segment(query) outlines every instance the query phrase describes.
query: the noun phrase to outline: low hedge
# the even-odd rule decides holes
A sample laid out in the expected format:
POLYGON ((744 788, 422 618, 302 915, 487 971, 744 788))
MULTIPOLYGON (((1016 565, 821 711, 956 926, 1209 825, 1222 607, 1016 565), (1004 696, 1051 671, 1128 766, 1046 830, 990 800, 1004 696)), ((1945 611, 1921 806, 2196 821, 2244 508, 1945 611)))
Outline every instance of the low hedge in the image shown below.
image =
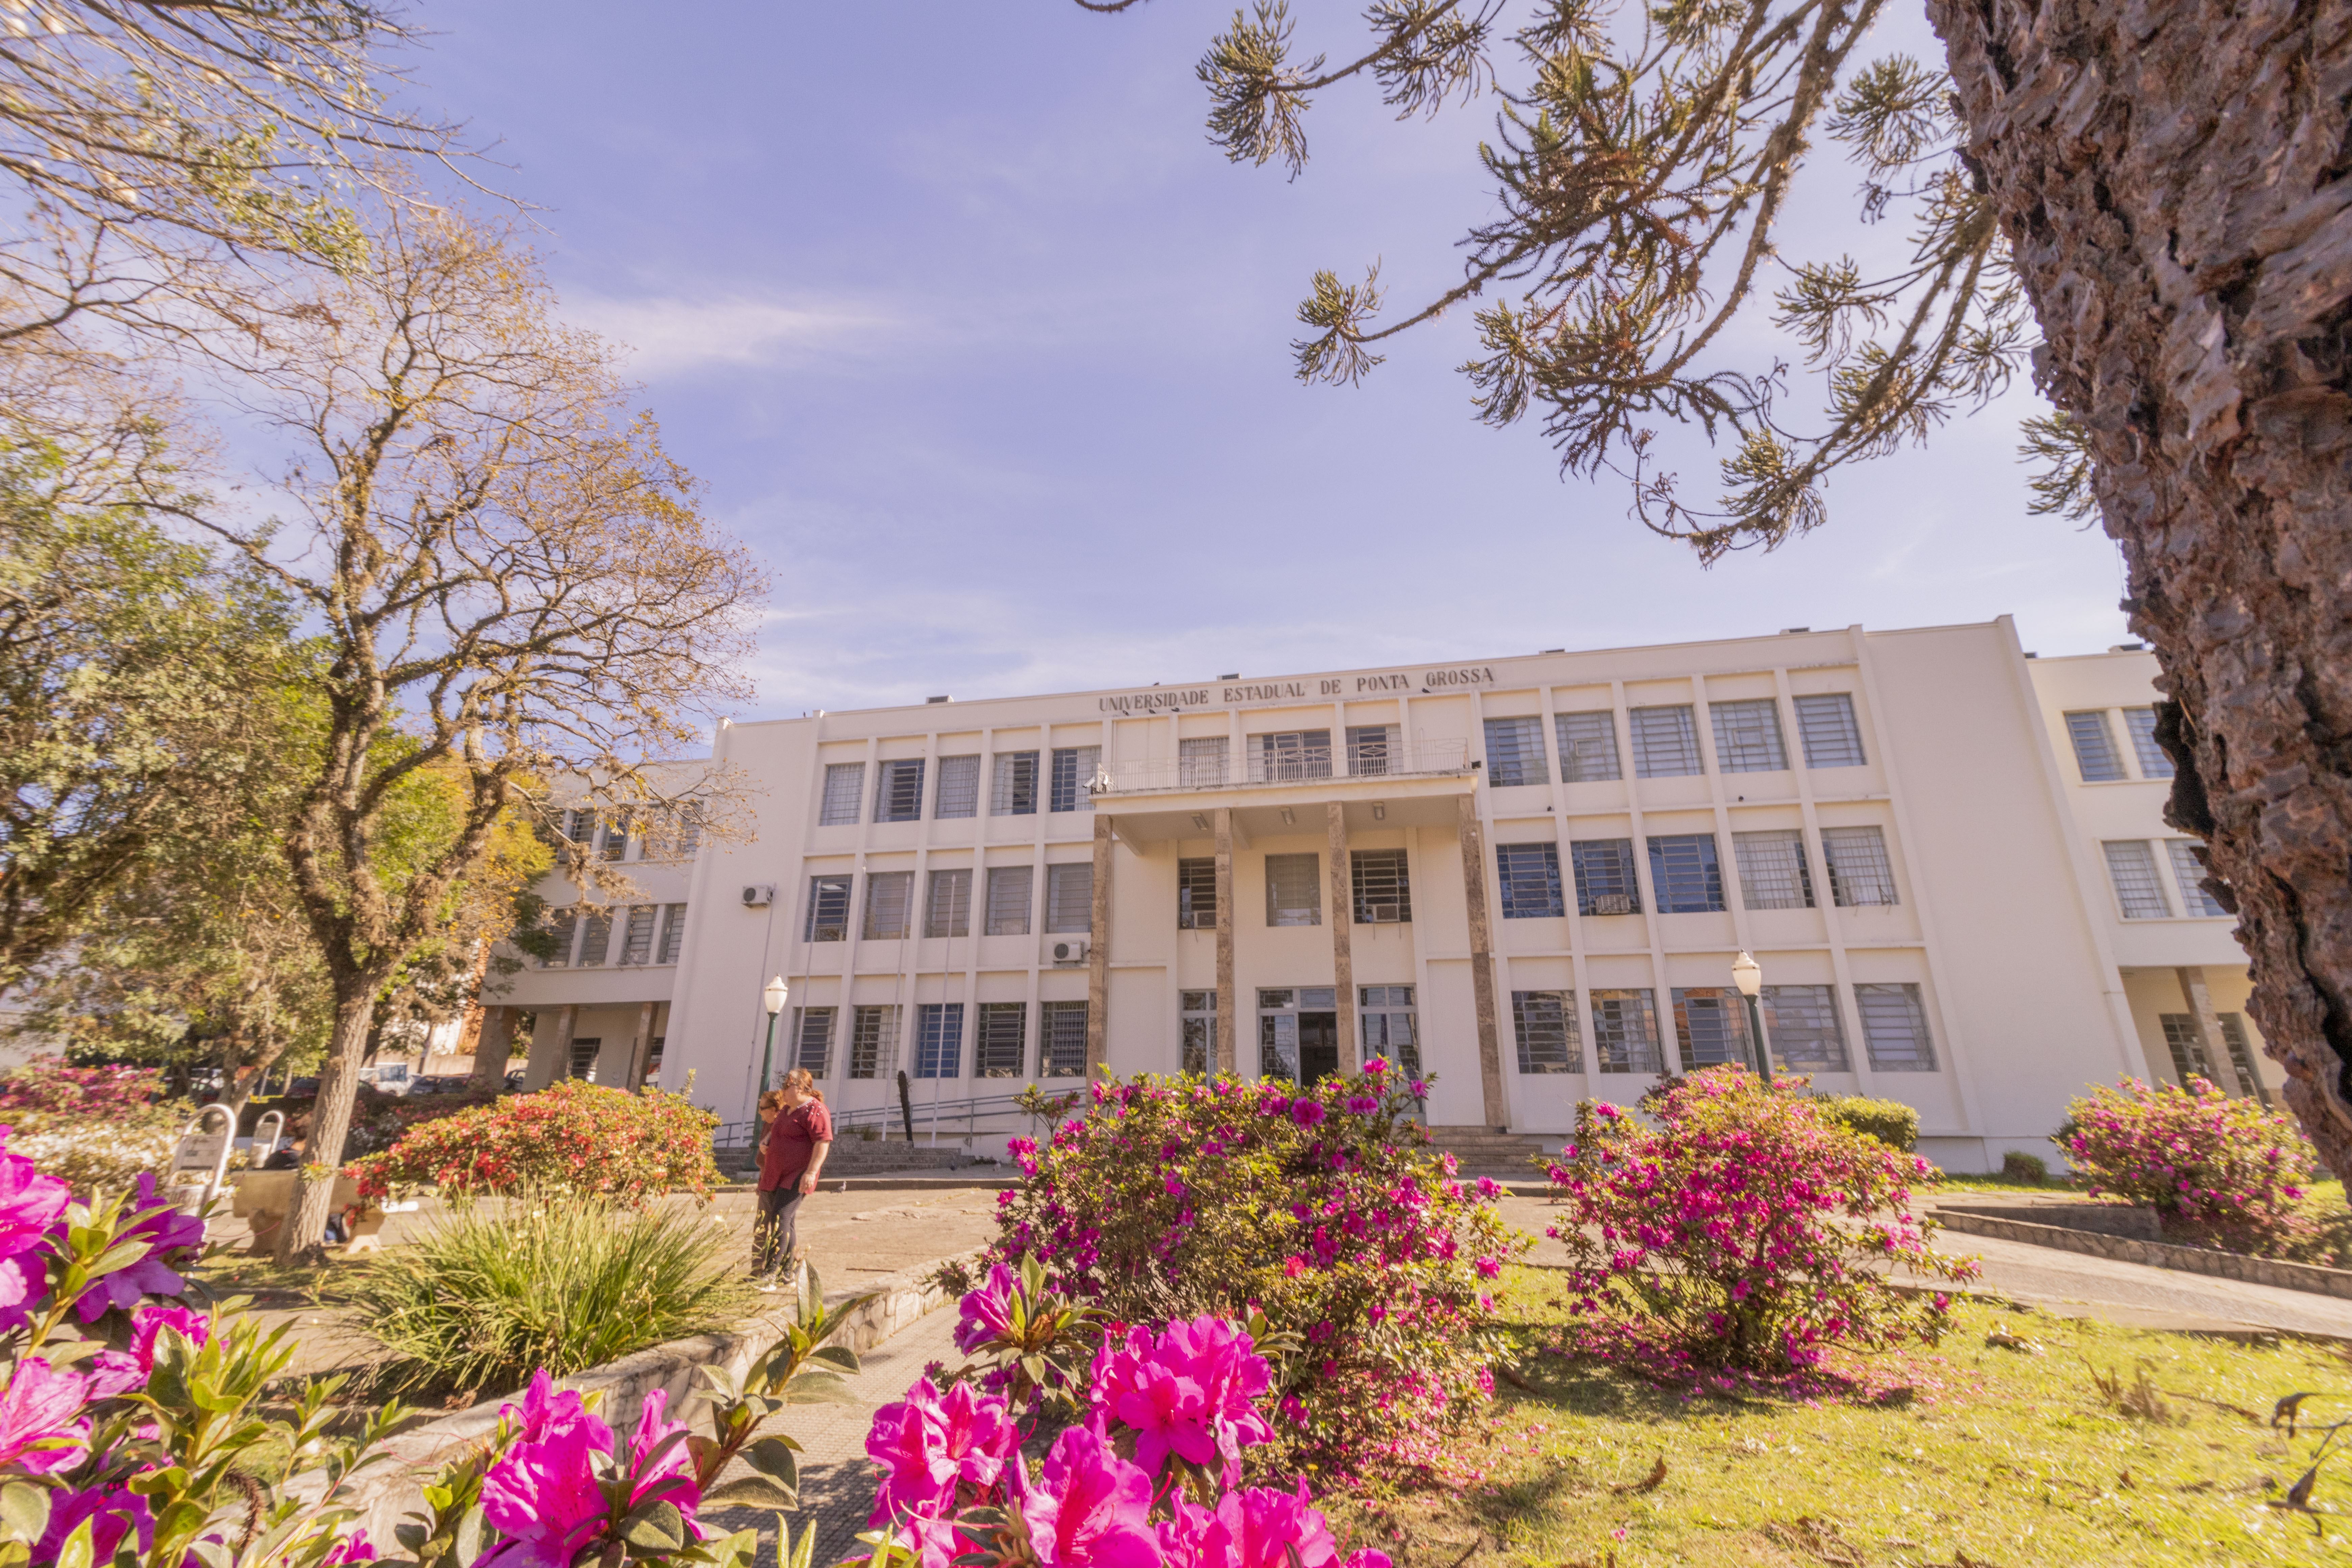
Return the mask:
POLYGON ((1916 1109, 1899 1101, 1859 1096, 1818 1096, 1817 1100, 1824 1115, 1849 1131, 1873 1138, 1904 1153, 1916 1152, 1920 1121, 1916 1109))

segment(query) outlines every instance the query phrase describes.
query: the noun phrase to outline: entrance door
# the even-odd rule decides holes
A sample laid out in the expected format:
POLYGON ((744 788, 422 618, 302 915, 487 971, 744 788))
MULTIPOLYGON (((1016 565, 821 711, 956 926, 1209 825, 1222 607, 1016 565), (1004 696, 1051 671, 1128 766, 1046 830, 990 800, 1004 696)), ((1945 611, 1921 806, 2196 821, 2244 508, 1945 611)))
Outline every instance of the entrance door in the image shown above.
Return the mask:
POLYGON ((1299 1070, 1302 1084, 1312 1084, 1323 1079, 1337 1076, 1340 1069, 1339 1043, 1336 1012, 1302 1012, 1298 1016, 1299 1070))

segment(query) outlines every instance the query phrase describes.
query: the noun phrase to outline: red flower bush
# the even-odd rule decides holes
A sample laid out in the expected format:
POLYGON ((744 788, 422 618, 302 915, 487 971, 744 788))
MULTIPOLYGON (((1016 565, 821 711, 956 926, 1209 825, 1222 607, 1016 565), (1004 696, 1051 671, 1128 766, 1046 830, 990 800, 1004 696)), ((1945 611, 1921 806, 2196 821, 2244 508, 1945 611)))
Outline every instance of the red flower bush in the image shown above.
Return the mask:
POLYGON ((607 1195, 632 1205, 673 1189, 707 1198, 719 1177, 710 1145, 717 1117, 677 1096, 649 1089, 639 1095, 568 1079, 533 1095, 515 1096, 414 1126, 389 1150, 357 1160, 348 1167, 362 1195, 379 1200, 399 1190, 431 1184, 446 1194, 562 1192, 607 1195))
POLYGON ((2253 1100, 2232 1100, 2206 1079, 2192 1078, 2189 1090, 2126 1079, 2116 1089, 2097 1086, 2090 1098, 2071 1102, 2069 1121, 2056 1139, 2095 1195, 2112 1196, 2153 1209, 2168 1238, 2261 1255, 2275 1255, 2310 1228, 2294 1209, 2314 1167, 2312 1150, 2287 1115, 2273 1114, 2253 1100))
POLYGON ((0 1081, 0 1113, 26 1110, 99 1116, 142 1109, 162 1100, 162 1070, 127 1067, 74 1067, 55 1057, 37 1058, 12 1068, 0 1081))

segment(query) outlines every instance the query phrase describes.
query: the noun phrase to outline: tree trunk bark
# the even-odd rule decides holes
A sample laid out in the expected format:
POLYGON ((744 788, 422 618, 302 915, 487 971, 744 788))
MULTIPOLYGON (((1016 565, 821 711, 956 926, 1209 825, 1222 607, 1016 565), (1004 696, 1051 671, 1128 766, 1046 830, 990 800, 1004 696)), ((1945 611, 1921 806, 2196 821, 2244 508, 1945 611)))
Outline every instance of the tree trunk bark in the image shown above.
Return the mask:
POLYGON ((377 983, 371 979, 352 987, 355 994, 338 998, 336 1017, 304 1152, 304 1172, 297 1177, 296 1207, 278 1237, 276 1258, 282 1264, 299 1256, 316 1257, 321 1249, 356 1096, 362 1053, 373 1026, 377 983), (329 1172, 324 1181, 312 1182, 308 1172, 321 1165, 329 1172))
POLYGON ((2257 985, 2251 1009, 2289 1079, 2285 1095, 2329 1168, 2352 1171, 2352 150, 2347 147, 2347 94, 2352 94, 2352 0, 1929 0, 1929 16, 1946 42, 1977 168, 1994 195, 2048 345, 2036 358, 2046 392, 2086 428, 2104 522, 2128 562, 2131 626, 2154 644, 2172 701, 2158 730, 2179 767, 2168 820, 2205 839, 2220 897, 2236 910, 2257 985))

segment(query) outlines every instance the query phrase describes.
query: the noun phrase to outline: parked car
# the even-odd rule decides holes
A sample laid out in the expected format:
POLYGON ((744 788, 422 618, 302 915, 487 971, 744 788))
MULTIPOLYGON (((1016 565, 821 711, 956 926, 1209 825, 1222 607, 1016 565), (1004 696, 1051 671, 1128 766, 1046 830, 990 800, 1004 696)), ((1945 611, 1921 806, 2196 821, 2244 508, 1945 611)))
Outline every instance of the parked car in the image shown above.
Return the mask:
POLYGON ((395 1096, 404 1096, 411 1092, 414 1081, 409 1065, 404 1061, 363 1066, 360 1070, 360 1082, 375 1088, 379 1092, 395 1096))
POLYGON ((459 1094, 467 1092, 470 1086, 470 1079, 465 1075, 430 1075, 415 1079, 407 1092, 412 1096, 427 1095, 459 1094))

